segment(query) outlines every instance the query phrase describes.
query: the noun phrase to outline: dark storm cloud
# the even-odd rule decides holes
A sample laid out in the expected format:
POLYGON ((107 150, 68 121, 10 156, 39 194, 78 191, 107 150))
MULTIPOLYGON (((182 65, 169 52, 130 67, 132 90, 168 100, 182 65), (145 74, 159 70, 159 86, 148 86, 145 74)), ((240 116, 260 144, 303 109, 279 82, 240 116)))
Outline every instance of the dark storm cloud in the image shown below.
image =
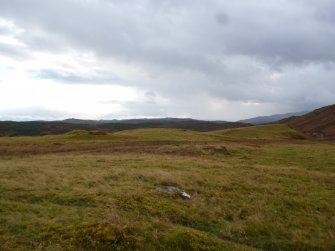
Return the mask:
MULTIPOLYGON (((317 106, 333 102, 335 98, 334 84, 335 60, 335 5, 333 0, 288 0, 230 1, 170 0, 166 1, 148 0, 123 1, 119 0, 64 0, 54 1, 32 0, 28 1, 14 0, 8 1, 0 0, 0 15, 26 30, 18 38, 34 50, 58 50, 71 48, 81 51, 91 51, 102 60, 111 60, 138 67, 149 76, 145 81, 129 82, 118 79, 123 85, 131 85, 160 94, 175 102, 185 99, 196 103, 203 102, 198 98, 202 92, 214 99, 218 99, 242 102, 269 103, 286 106, 293 111, 317 106)), ((39 77, 48 78, 67 83, 86 83, 99 84, 102 80, 83 77, 73 74, 61 74, 53 71, 41 69, 39 77)))

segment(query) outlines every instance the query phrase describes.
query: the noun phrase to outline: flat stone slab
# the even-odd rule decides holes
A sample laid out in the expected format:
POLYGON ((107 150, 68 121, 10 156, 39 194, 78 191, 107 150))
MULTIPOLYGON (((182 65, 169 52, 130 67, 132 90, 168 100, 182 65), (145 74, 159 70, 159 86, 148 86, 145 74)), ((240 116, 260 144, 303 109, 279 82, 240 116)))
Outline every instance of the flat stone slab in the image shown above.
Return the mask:
POLYGON ((157 188, 157 189, 160 193, 161 192, 173 195, 179 195, 181 198, 186 199, 191 199, 191 196, 184 191, 179 188, 180 187, 169 185, 162 185, 157 188))

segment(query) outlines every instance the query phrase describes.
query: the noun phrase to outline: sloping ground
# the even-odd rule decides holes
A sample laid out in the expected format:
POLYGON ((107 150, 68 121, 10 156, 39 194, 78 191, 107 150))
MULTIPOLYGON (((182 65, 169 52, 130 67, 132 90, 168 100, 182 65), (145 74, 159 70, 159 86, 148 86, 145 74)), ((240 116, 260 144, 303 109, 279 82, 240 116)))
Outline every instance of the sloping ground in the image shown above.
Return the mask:
POLYGON ((302 116, 293 117, 280 121, 286 124, 293 128, 297 129, 314 137, 323 138, 335 138, 335 104, 333 105, 324 107, 302 116))
POLYGON ((289 126, 282 124, 270 124, 272 125, 253 126, 241 128, 230 129, 215 131, 211 132, 214 134, 230 138, 241 139, 304 139, 305 135, 302 133, 290 128, 289 126))

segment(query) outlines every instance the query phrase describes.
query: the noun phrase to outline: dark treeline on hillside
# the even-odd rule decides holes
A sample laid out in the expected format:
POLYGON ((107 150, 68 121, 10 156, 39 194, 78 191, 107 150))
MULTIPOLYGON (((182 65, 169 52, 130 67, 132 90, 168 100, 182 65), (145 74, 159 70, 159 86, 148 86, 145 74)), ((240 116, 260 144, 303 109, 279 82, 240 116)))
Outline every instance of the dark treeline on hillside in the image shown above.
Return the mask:
POLYGON ((126 120, 104 121, 84 120, 68 119, 70 120, 58 121, 38 121, 24 122, 0 121, 0 136, 33 136, 55 134, 61 134, 69 132, 73 130, 100 130, 109 132, 143 128, 174 128, 198 131, 207 131, 248 126, 251 124, 236 122, 214 121, 205 121, 189 119, 142 119, 126 120))

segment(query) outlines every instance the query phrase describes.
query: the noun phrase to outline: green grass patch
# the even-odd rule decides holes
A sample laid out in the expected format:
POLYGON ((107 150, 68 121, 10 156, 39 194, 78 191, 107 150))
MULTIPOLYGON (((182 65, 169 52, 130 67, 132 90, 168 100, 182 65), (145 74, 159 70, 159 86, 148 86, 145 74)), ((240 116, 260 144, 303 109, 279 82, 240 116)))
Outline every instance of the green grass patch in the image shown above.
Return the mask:
POLYGON ((239 128, 214 131, 212 133, 231 138, 240 139, 305 139, 306 137, 304 134, 288 127, 287 125, 283 124, 270 124, 272 125, 267 125, 255 126, 239 128))

